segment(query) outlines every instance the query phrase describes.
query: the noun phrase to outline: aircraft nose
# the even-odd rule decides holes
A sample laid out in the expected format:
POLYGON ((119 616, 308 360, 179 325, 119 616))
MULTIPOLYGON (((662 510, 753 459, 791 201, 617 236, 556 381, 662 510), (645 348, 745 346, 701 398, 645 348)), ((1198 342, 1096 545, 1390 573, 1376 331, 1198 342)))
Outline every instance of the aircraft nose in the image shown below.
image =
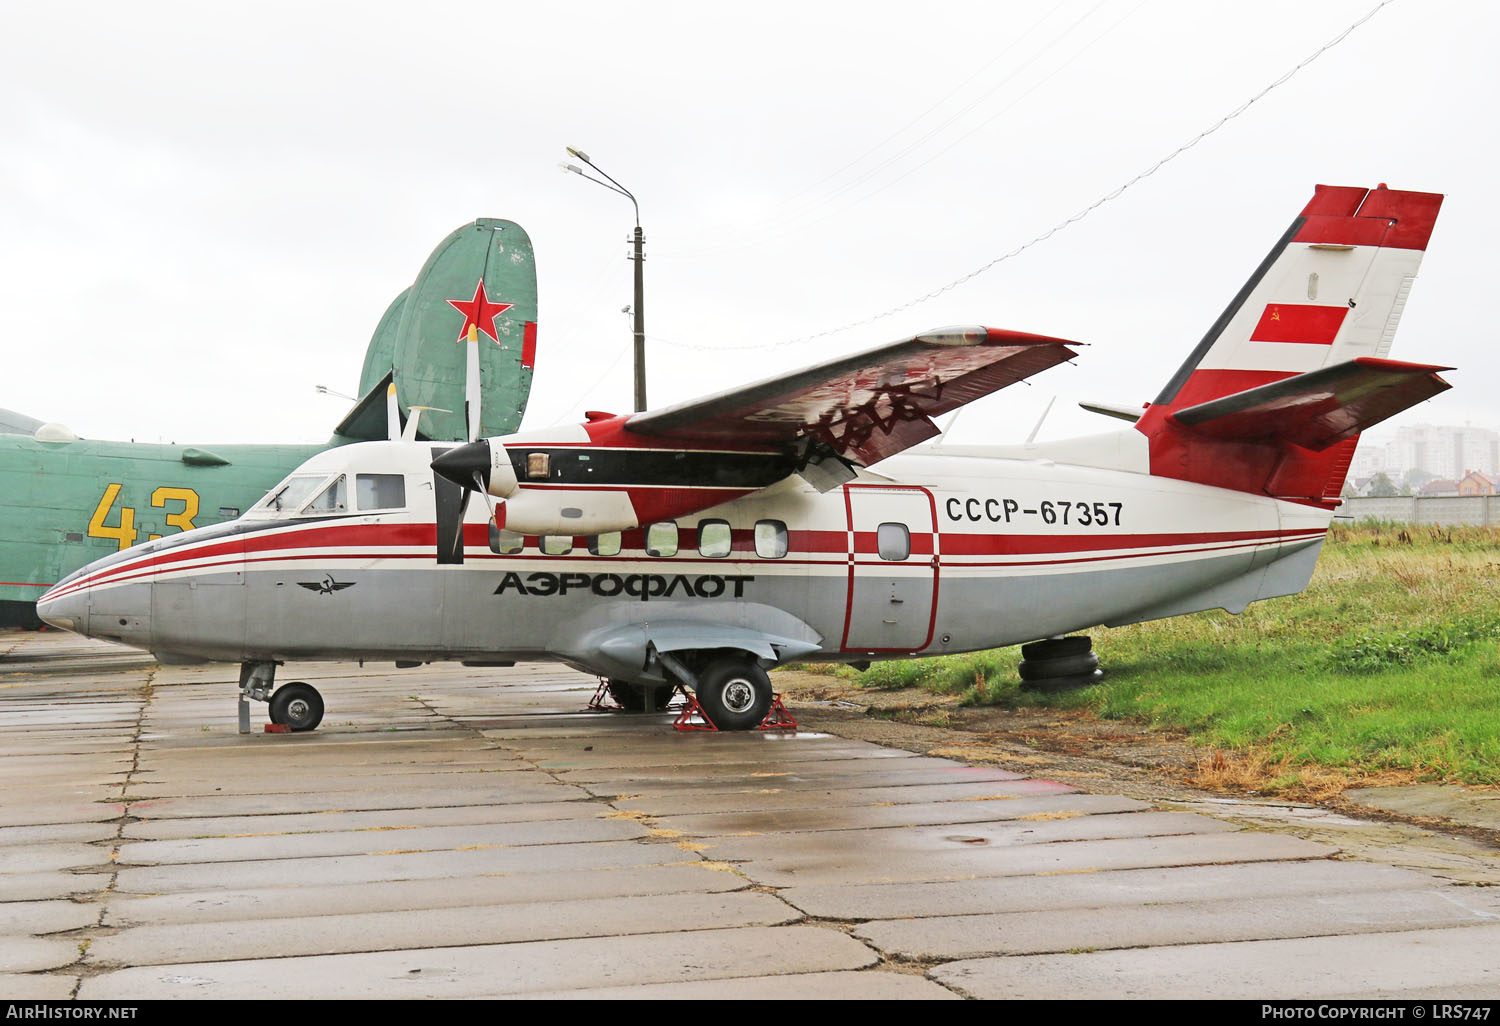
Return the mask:
POLYGON ((472 489, 474 485, 475 474, 479 475, 485 487, 489 487, 491 464, 491 448, 488 440, 481 440, 457 446, 441 454, 432 461, 431 468, 445 478, 462 487, 472 489))
POLYGON ((43 594, 37 603, 37 615, 45 622, 55 627, 86 635, 88 631, 88 592, 86 586, 76 586, 65 580, 43 594))

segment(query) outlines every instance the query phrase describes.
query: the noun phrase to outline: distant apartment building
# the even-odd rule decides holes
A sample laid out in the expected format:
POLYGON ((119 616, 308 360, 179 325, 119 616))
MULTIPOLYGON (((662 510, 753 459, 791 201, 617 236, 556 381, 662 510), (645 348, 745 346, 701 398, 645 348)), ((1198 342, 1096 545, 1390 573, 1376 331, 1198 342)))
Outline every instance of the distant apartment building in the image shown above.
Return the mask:
POLYGON ((1393 439, 1367 438, 1361 442, 1351 469, 1351 477, 1370 477, 1382 472, 1398 483, 1412 470, 1450 482, 1461 481, 1471 470, 1491 480, 1500 477, 1500 432, 1470 425, 1460 426, 1418 424, 1398 428, 1393 439))

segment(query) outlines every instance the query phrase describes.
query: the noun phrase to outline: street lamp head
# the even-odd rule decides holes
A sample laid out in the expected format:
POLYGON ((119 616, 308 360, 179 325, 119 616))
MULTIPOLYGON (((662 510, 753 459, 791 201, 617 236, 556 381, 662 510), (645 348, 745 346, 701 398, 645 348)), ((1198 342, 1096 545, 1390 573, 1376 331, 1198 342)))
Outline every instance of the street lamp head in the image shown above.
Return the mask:
POLYGON ((580 175, 584 175, 584 172, 577 165, 564 163, 559 162, 558 168, 566 173, 572 173, 580 175))
POLYGON ((587 163, 591 163, 590 159, 587 154, 575 148, 569 146, 565 149, 569 154, 587 163))

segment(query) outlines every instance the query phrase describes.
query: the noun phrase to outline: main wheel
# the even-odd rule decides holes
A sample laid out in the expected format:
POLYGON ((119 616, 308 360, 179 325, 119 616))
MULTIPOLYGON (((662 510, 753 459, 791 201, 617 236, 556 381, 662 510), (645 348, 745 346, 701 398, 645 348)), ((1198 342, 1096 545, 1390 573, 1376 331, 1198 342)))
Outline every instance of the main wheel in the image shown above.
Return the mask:
POLYGON ((612 679, 607 682, 608 693, 622 709, 629 712, 644 712, 647 707, 647 697, 650 692, 655 692, 652 708, 656 712, 664 711, 671 697, 671 688, 649 688, 645 685, 612 679))
POLYGON ((768 714, 773 697, 773 691, 767 674, 758 665, 745 659, 725 658, 712 663, 698 675, 697 698, 705 713, 719 730, 749 730, 757 728, 768 714))
POLYGON ((324 702, 318 690, 303 682, 291 682, 277 689, 272 695, 269 702, 269 712, 272 723, 289 726, 293 732, 311 731, 318 726, 324 714, 324 702))

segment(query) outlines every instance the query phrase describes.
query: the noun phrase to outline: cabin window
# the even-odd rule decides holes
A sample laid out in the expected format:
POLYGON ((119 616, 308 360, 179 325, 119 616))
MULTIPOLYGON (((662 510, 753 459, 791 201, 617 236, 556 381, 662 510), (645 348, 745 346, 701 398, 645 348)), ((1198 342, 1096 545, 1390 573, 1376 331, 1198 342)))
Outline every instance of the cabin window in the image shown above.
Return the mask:
POLYGON ((700 555, 709 558, 724 558, 730 554, 732 547, 732 532, 728 522, 720 519, 699 521, 698 530, 700 555))
POLYGON ((616 531, 588 537, 588 551, 594 556, 614 556, 620 553, 622 545, 622 539, 621 532, 616 531))
POLYGON ((313 489, 325 479, 321 474, 316 476, 294 476, 268 494, 263 503, 265 508, 280 512, 297 510, 305 499, 311 494, 313 489))
POLYGON ((356 474, 356 495, 358 508, 362 511, 396 509, 405 508, 405 477, 400 474, 356 474))
POLYGON ((756 522, 754 532, 756 554, 762 558, 777 559, 785 557, 788 551, 788 531, 785 523, 778 520, 761 520, 756 522))
POLYGON ((340 475, 336 479, 305 507, 302 512, 309 515, 342 513, 347 511, 346 475, 340 475))
POLYGON ((655 557, 672 557, 678 553, 678 528, 674 521, 653 523, 648 527, 646 535, 646 550, 648 555, 655 557))
POLYGON ((489 542, 491 551, 500 554, 508 555, 522 552, 524 548, 524 535, 500 528, 491 520, 489 526, 489 542))
POLYGON ((898 561, 907 559, 910 554, 910 535, 906 525, 898 523, 881 523, 877 531, 877 546, 880 559, 898 561))
POLYGON ((565 536, 547 535, 540 538, 540 548, 543 553, 549 555, 565 555, 571 552, 573 548, 573 536, 565 536))

